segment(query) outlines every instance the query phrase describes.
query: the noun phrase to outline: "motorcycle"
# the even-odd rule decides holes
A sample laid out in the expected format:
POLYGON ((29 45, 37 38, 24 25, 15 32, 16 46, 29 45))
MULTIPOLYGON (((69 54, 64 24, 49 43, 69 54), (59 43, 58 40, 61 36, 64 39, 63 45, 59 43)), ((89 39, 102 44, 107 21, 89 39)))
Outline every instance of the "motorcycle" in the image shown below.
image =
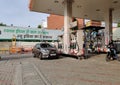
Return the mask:
POLYGON ((115 51, 117 51, 112 47, 108 46, 107 54, 106 59, 107 62, 112 60, 116 60, 120 61, 120 57, 118 57, 115 51))

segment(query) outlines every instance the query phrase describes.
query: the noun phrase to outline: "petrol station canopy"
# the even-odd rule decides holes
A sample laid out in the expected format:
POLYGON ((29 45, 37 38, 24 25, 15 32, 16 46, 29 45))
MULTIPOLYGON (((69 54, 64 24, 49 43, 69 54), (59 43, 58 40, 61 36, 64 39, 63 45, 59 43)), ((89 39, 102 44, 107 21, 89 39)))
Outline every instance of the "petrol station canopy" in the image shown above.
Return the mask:
MULTIPOLYGON (((97 20, 103 21, 105 19, 105 15, 109 10, 110 9, 114 10, 113 11, 112 14, 113 22, 120 22, 120 1, 118 0, 73 0, 73 1, 72 5, 72 16, 74 17, 86 19, 97 20)), ((46 13, 50 14, 63 15, 64 15, 64 0, 30 0, 30 4, 29 7, 31 11, 46 13)), ((72 0, 69 0, 71 1, 72 1, 72 0)))

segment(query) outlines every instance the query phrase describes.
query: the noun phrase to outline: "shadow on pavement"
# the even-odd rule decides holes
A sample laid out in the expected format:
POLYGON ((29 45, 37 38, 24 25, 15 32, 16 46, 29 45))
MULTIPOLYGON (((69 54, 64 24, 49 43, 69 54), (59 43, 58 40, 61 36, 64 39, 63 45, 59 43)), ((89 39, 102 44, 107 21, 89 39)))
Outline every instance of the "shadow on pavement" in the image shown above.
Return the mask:
POLYGON ((31 55, 9 55, 5 56, 2 56, 0 60, 0 61, 9 60, 15 60, 25 58, 31 58, 33 56, 31 55))
POLYGON ((57 60, 65 58, 64 56, 60 55, 59 58, 55 57, 45 58, 41 60, 57 60))
MULTIPOLYGON (((98 53, 91 53, 85 56, 84 55, 81 55, 81 56, 69 55, 69 54, 62 54, 62 56, 64 56, 64 57, 70 57, 70 58, 74 58, 74 59, 88 59, 97 56, 97 55, 100 55, 104 53, 99 53, 99 54, 98 53)), ((105 54, 105 53, 104 54, 105 54)))

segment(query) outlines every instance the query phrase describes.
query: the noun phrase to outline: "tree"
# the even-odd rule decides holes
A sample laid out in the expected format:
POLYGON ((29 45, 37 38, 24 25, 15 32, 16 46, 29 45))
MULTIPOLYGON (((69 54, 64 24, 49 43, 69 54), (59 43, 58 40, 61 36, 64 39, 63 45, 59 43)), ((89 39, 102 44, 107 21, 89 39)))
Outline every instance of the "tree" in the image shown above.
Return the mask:
POLYGON ((43 27, 40 25, 38 25, 38 28, 41 29, 43 27))
POLYGON ((6 24, 0 23, 0 26, 6 26, 6 24))
POLYGON ((120 23, 118 23, 117 27, 120 27, 120 23))

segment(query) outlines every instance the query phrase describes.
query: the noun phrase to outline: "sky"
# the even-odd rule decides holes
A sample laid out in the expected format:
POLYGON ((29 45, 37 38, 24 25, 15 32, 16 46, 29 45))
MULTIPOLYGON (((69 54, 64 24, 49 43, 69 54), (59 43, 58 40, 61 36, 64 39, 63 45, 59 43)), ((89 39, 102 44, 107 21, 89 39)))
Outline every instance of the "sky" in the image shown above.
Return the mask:
POLYGON ((0 23, 3 23, 10 26, 12 23, 13 25, 13 26, 28 27, 28 26, 32 27, 36 27, 44 22, 48 21, 47 20, 47 16, 50 16, 47 14, 35 12, 29 10, 29 0, 0 0, 0 23))

